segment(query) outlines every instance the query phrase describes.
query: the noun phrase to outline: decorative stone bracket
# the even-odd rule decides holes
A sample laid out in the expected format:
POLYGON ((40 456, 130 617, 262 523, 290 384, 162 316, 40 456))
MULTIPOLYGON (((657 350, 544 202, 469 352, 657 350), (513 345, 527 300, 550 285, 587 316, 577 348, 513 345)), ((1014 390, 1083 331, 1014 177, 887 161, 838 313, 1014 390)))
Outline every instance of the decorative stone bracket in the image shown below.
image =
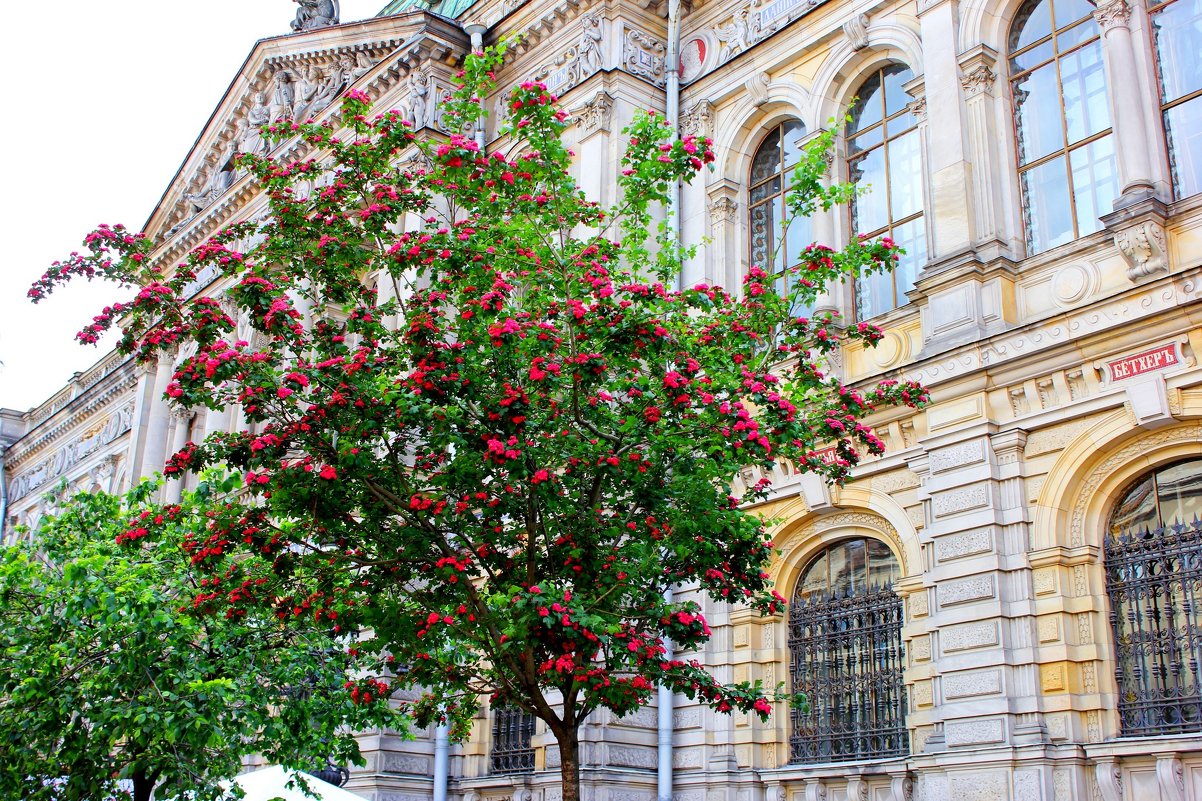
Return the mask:
POLYGON ((1107 230, 1112 233, 1115 244, 1127 263, 1127 276, 1133 282, 1161 273, 1166 273, 1170 271, 1165 224, 1167 210, 1162 202, 1152 197, 1136 204, 1117 210, 1101 218, 1107 230))

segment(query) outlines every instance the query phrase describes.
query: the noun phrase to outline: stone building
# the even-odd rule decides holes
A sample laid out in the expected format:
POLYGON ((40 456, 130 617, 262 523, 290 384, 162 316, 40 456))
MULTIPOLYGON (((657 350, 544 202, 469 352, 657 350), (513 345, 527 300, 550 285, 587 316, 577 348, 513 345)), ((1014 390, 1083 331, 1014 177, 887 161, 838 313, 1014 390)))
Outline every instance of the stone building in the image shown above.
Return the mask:
MULTIPOLYGON (((703 657, 722 678, 785 681, 811 695, 810 715, 779 709, 770 722, 718 715, 676 699, 669 735, 672 797, 681 801, 939 801, 1202 800, 1202 369, 1202 0, 1081 0, 752 0, 633 3, 599 0, 445 0, 433 6, 400 0, 371 20, 337 25, 301 20, 298 33, 258 42, 145 227, 171 263, 227 222, 260 218, 266 203, 230 157, 267 148, 256 127, 281 112, 319 116, 352 85, 430 129, 441 125, 437 106, 470 42, 521 34, 501 81, 543 80, 574 115, 568 136, 583 165, 578 179, 592 198, 612 201, 621 130, 637 108, 678 109, 681 131, 714 137, 718 169, 683 189, 679 215, 685 241, 708 241, 683 277, 738 287, 742 273, 783 237, 786 260, 813 239, 838 245, 857 233, 892 236, 909 251, 896 274, 830 288, 817 305, 881 325, 886 339, 874 350, 847 347, 834 365, 849 383, 903 375, 926 383, 936 402, 921 412, 889 410, 874 421, 890 450, 858 468, 856 482, 835 490, 780 464, 765 514, 777 520, 777 589, 796 600, 784 617, 763 620, 740 609, 706 609, 716 634, 703 657), (872 188, 854 203, 781 232, 776 221, 788 171, 807 138, 830 125, 840 126, 833 176, 872 188), (668 52, 678 25, 679 60, 668 52)), ((144 371, 110 355, 34 411, 3 414, 6 525, 37 520, 60 476, 79 487, 119 488, 157 469, 173 446, 236 424, 236 412, 171 415, 160 401, 172 362, 144 371)), ((450 749, 450 798, 556 801, 559 791, 554 740, 522 716, 496 709, 483 713, 473 741, 450 749)), ((597 714, 583 736, 586 794, 597 801, 650 801, 657 796, 657 710, 650 707, 622 721, 597 714)), ((438 738, 431 732, 411 743, 384 733, 363 736, 370 762, 347 786, 377 801, 431 799, 438 738)))

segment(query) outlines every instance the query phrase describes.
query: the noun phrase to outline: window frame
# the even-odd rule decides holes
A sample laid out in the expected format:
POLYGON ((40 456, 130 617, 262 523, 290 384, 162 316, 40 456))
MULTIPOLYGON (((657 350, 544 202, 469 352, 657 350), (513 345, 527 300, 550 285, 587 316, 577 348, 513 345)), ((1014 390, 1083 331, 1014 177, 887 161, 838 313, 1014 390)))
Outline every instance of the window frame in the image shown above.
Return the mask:
MULTIPOLYGON (((772 250, 781 247, 781 262, 784 266, 778 269, 776 261, 770 264, 760 264, 756 262, 753 217, 757 208, 772 207, 779 200, 781 209, 785 209, 785 198, 792 188, 790 176, 801 160, 803 149, 797 147, 798 159, 791 164, 785 162, 786 148, 785 141, 786 129, 794 125, 799 129, 794 135, 798 142, 810 136, 806 125, 798 117, 789 116, 764 129, 756 147, 752 152, 747 167, 747 204, 745 217, 747 228, 747 254, 749 266, 757 266, 768 274, 768 281, 775 289, 782 280, 784 291, 789 291, 792 285, 790 278, 792 268, 802 263, 788 264, 789 246, 788 228, 781 225, 785 218, 773 220, 769 229, 772 233, 772 250), (756 181, 753 174, 757 159, 773 134, 777 133, 778 171, 756 181), (770 185, 775 178, 780 180, 779 188, 758 200, 754 199, 755 191, 762 186, 770 185)), ((811 235, 806 245, 814 243, 811 235)))
MULTIPOLYGON (((1171 101, 1165 101, 1165 86, 1162 78, 1160 49, 1157 39, 1156 15, 1173 5, 1188 0, 1150 0, 1147 11, 1148 19, 1148 33, 1156 77, 1158 103, 1165 144, 1165 155, 1169 172, 1168 177, 1174 201, 1202 195, 1202 180, 1196 191, 1189 194, 1181 194, 1173 167, 1174 161, 1172 138, 1168 121, 1168 115, 1171 110, 1194 101, 1202 102, 1202 83, 1190 91, 1171 101)), ((1202 160, 1202 150, 1197 155, 1198 160, 1202 160)))
MULTIPOLYGON (((1062 59, 1096 43, 1100 48, 1104 47, 1102 31, 1096 20, 1092 22, 1097 28, 1096 35, 1060 51, 1058 44, 1058 36, 1086 23, 1093 15, 1080 17, 1058 28, 1055 13, 1055 0, 1030 0, 1019 5, 1007 29, 1005 60, 1012 122, 1011 130, 1023 239, 1026 256, 1035 256, 1076 241, 1101 229, 1082 234, 1072 173, 1072 153, 1086 148, 1107 137, 1114 137, 1114 121, 1111 112, 1111 88, 1103 65, 1109 127, 1070 144, 1064 97, 1064 86, 1061 67, 1062 59), (1059 148, 1023 164, 1020 109, 1017 94, 1017 83, 1050 64, 1054 65, 1062 142, 1059 148), (1065 242, 1036 250, 1032 228, 1028 223, 1029 204, 1024 183, 1024 174, 1045 166, 1060 158, 1064 159, 1064 171, 1072 224, 1072 237, 1065 242), (1023 11, 1029 8, 1047 2, 1051 29, 1049 33, 1020 48, 1011 49, 1011 42, 1015 36, 1023 11), (1017 72, 1014 67, 1014 59, 1033 52, 1047 43, 1051 43, 1051 55, 1036 64, 1017 72)), ((1117 179, 1117 142, 1112 140, 1117 179)), ((1116 199, 1122 187, 1116 186, 1116 199)))

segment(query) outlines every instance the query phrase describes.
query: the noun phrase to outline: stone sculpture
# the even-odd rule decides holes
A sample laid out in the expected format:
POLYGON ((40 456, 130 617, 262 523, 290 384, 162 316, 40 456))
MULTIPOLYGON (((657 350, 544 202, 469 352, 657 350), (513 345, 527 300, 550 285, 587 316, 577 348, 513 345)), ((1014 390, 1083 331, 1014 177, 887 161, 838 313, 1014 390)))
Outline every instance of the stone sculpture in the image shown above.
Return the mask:
POLYGON ((296 32, 304 32, 339 24, 339 5, 337 0, 293 0, 299 4, 294 20, 290 24, 291 29, 296 32))

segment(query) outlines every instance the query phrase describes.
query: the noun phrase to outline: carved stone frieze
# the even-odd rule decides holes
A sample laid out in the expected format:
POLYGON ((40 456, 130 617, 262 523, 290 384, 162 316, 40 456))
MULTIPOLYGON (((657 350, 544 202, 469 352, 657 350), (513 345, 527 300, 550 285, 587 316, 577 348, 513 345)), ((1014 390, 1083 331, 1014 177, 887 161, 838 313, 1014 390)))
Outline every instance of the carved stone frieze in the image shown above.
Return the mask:
POLYGON ((966 98, 972 98, 982 94, 991 94, 997 79, 997 73, 987 65, 979 63, 961 76, 961 85, 966 98))
POLYGON ((711 198, 709 205, 711 227, 731 223, 737 219, 739 205, 734 198, 724 195, 711 198))
POLYGON ((133 402, 127 402, 111 413, 103 423, 93 427, 63 445, 31 469, 15 471, 8 487, 8 501, 14 502, 61 477, 77 464, 130 430, 132 426, 133 402))
POLYGON ((666 45, 658 39, 640 30, 631 29, 626 32, 623 50, 623 64, 626 71, 633 75, 646 79, 661 87, 665 85, 665 67, 666 45))

